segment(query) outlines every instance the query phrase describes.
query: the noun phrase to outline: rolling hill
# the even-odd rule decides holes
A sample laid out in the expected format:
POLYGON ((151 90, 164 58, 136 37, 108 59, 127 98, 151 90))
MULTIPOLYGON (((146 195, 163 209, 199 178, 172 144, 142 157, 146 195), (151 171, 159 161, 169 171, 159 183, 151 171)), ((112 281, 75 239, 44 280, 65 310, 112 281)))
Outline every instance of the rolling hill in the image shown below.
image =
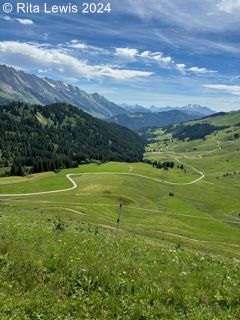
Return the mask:
POLYGON ((117 114, 126 113, 126 110, 115 104, 97 93, 89 94, 77 87, 60 81, 56 81, 46 78, 40 78, 34 75, 28 74, 22 71, 18 71, 11 67, 4 65, 0 65, 0 104, 5 104, 12 101, 19 101, 32 104, 38 104, 45 105, 60 102, 74 105, 91 114, 99 118, 109 118, 117 114))

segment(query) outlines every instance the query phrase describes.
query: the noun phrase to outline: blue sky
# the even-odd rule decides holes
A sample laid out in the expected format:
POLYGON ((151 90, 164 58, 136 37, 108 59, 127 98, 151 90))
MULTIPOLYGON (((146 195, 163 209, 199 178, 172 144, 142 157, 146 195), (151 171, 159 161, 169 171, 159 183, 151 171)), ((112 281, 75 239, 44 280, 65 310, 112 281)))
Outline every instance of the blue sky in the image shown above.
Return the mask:
MULTIPOLYGON (((191 103, 197 103, 209 106, 216 110, 231 110, 240 108, 240 67, 239 61, 240 49, 240 0, 120 0, 111 0, 111 14, 46 14, 16 13, 16 0, 9 0, 15 8, 11 14, 4 14, 2 10, 2 0, 0 7, 0 63, 4 63, 37 75, 41 77, 47 77, 73 84, 91 93, 96 91, 117 103, 165 106, 179 106, 191 103)), ((42 10, 44 0, 20 1, 39 5, 42 10)), ((67 1, 47 0, 48 5, 70 3, 67 1)), ((70 4, 81 6, 82 0, 73 0, 70 4)))

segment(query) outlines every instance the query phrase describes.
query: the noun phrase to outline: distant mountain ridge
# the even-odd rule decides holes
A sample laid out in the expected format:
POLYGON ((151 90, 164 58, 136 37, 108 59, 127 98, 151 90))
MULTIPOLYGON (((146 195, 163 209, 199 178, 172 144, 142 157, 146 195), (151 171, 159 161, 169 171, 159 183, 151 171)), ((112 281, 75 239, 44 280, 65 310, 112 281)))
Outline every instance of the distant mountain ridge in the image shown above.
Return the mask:
POLYGON ((34 75, 28 74, 22 71, 18 71, 11 67, 4 65, 0 65, 0 104, 4 104, 13 101, 19 101, 32 104, 37 104, 46 105, 59 102, 64 103, 71 104, 76 106, 96 117, 106 119, 118 114, 127 113, 126 110, 105 98, 97 93, 89 94, 77 87, 60 81, 56 81, 46 78, 40 78, 34 75))
POLYGON ((149 113, 141 112, 127 114, 117 115, 108 120, 110 122, 121 125, 133 130, 137 131, 141 129, 147 128, 160 127, 164 127, 169 125, 201 118, 203 116, 199 113, 189 114, 187 112, 176 110, 169 111, 159 112, 154 113, 148 112, 149 113))
POLYGON ((146 112, 147 113, 151 112, 151 110, 142 106, 137 104, 135 105, 130 105, 123 103, 125 104, 122 104, 119 106, 123 108, 130 113, 142 112, 146 112))
POLYGON ((153 112, 151 113, 170 111, 175 110, 184 111, 190 114, 194 113, 198 113, 202 116, 206 116, 211 115, 215 113, 215 111, 206 106, 202 106, 198 104, 188 104, 182 107, 173 107, 169 106, 163 107, 150 106, 149 108, 138 105, 134 105, 123 104, 119 105, 126 110, 131 113, 142 112, 146 113, 153 112))

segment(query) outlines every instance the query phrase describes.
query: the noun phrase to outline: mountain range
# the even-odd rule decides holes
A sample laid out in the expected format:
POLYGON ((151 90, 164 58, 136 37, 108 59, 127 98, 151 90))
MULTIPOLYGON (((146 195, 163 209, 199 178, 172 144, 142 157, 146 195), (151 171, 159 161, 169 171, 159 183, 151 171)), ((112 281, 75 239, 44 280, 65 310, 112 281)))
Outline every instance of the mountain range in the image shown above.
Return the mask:
POLYGON ((147 113, 152 112, 152 113, 169 111, 176 110, 183 111, 191 115, 192 114, 198 114, 202 116, 207 116, 211 115, 215 113, 215 111, 214 111, 208 107, 199 105, 200 104, 188 104, 184 106, 180 107, 173 107, 169 106, 165 107, 158 107, 153 105, 148 108, 137 104, 135 105, 122 104, 119 106, 123 108, 126 110, 130 113, 134 113, 139 112, 147 113))
POLYGON ((154 112, 156 113, 147 112, 149 113, 141 112, 127 114, 117 115, 107 121, 124 126, 132 130, 137 131, 141 129, 147 128, 160 127, 164 127, 173 124, 202 118, 202 115, 197 113, 191 114, 178 110, 170 110, 172 111, 154 112))
POLYGON ((119 106, 103 97, 97 93, 89 94, 77 87, 60 81, 56 81, 46 78, 40 78, 34 75, 31 75, 8 66, 4 65, 0 65, 0 104, 4 104, 13 101, 19 101, 32 104, 46 105, 59 102, 64 103, 71 104, 79 107, 83 110, 98 118, 106 119, 118 114, 127 113, 127 111, 119 106))
POLYGON ((30 104, 47 105, 54 103, 64 103, 76 106, 95 117, 106 120, 110 122, 125 126, 133 130, 137 130, 148 127, 159 127, 190 120, 197 119, 214 114, 214 111, 209 108, 195 104, 191 104, 181 107, 159 107, 153 106, 146 108, 140 105, 133 106, 126 104, 118 105, 97 93, 90 94, 80 89, 79 87, 59 81, 55 81, 48 78, 42 78, 24 72, 5 65, 0 65, 0 104, 6 104, 15 101, 19 101, 30 104))

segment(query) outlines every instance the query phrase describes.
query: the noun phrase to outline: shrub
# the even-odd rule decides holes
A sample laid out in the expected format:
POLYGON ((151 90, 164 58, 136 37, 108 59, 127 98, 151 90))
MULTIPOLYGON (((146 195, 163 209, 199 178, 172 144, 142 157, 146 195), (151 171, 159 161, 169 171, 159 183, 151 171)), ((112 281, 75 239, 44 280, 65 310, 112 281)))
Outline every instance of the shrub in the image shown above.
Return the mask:
POLYGON ((61 232, 65 231, 66 227, 65 223, 60 219, 62 218, 59 218, 53 222, 53 231, 61 232))

